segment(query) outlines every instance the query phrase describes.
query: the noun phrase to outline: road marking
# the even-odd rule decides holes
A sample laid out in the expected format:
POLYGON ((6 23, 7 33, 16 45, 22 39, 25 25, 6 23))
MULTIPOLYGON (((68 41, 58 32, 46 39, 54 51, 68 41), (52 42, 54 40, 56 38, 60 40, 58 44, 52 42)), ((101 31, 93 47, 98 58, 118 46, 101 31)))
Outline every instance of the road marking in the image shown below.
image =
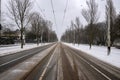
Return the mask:
POLYGON ((62 64, 62 60, 60 54, 60 47, 59 45, 58 56, 58 64, 57 62, 58 67, 57 76, 57 80, 63 80, 63 75, 62 64))
POLYGON ((45 68, 42 73, 42 74, 39 79, 40 80, 42 80, 46 72, 51 61, 55 53, 55 51, 50 58, 45 68))
MULTIPOLYGON (((109 80, 113 80, 110 78, 98 69, 94 66, 88 62, 83 58, 80 56, 79 55, 80 58, 89 65, 95 70, 102 75, 109 80)), ((77 54, 74 55, 78 56, 77 54)))

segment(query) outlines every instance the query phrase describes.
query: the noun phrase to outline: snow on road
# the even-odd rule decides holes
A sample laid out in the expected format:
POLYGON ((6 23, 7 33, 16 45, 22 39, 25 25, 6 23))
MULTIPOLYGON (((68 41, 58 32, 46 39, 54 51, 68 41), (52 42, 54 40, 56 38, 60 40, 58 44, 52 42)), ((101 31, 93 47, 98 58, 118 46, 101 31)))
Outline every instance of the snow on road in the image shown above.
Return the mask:
POLYGON ((72 47, 82 51, 95 57, 103 61, 115 66, 119 68, 120 68, 120 49, 116 49, 115 47, 112 47, 111 53, 108 57, 107 54, 107 47, 103 46, 94 46, 96 45, 92 46, 92 49, 89 49, 89 45, 85 44, 80 44, 79 47, 76 43, 75 45, 68 43, 63 43, 65 44, 72 47))
MULTIPOLYGON (((33 44, 35 43, 31 44, 33 43, 29 44, 26 44, 22 50, 20 44, 13 45, 8 47, 0 47, 0 56, 2 56, 15 53, 21 51, 31 49, 37 47, 40 47, 41 45, 41 44, 38 46, 36 45, 38 44, 33 44)), ((44 45, 50 44, 48 43, 44 43, 44 45)))

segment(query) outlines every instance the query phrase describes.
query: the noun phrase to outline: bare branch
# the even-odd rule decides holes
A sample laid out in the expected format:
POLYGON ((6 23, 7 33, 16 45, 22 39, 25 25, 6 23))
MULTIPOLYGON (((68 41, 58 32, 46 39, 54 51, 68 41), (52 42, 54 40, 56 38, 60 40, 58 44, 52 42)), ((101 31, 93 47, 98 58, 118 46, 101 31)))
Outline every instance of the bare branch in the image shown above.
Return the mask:
POLYGON ((88 24, 93 23, 93 24, 97 22, 99 18, 98 13, 98 4, 94 1, 96 0, 89 0, 91 1, 86 1, 88 8, 89 9, 84 9, 82 10, 82 14, 85 19, 88 23, 88 24))

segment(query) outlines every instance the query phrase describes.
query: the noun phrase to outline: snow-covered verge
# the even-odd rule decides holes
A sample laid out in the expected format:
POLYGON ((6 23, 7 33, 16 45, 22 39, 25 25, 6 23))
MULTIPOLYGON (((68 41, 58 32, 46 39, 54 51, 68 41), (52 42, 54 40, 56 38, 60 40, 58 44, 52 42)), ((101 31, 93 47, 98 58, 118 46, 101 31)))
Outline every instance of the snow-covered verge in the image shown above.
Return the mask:
POLYGON ((38 44, 31 43, 29 44, 24 45, 24 48, 22 50, 20 44, 18 44, 10 46, 8 45, 10 47, 0 47, 0 56, 2 56, 15 53, 18 52, 30 49, 37 47, 40 47, 41 46, 51 44, 49 43, 45 43, 41 45, 40 43, 39 46, 36 45, 38 44))
POLYGON ((96 45, 92 46, 92 49, 89 49, 89 45, 84 44, 80 44, 79 47, 76 43, 75 45, 68 43, 63 43, 69 46, 82 51, 95 57, 101 60, 110 64, 119 68, 120 68, 120 49, 117 49, 113 47, 112 48, 111 52, 109 56, 107 54, 107 47, 103 46, 94 46, 96 45))

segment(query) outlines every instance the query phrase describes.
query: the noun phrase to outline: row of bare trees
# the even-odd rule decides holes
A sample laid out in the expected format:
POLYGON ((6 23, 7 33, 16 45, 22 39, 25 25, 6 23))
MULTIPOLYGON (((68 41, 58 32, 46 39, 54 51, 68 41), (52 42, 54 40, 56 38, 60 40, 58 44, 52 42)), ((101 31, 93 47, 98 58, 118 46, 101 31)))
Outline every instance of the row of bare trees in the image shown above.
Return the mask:
MULTIPOLYGON (((76 44, 74 43, 80 44, 81 43, 85 44, 89 44, 89 37, 90 35, 89 34, 91 30, 91 27, 88 25, 84 27, 82 26, 78 28, 75 28, 76 26, 76 22, 73 23, 73 21, 71 22, 75 25, 71 26, 71 24, 65 32, 61 39, 62 39, 62 41, 73 43, 76 44), (73 26, 74 28, 74 29, 72 28, 73 26)), ((99 22, 101 23, 97 23, 93 25, 93 33, 92 31, 93 35, 92 34, 93 38, 93 43, 91 44, 102 45, 106 45, 107 35, 106 36, 107 30, 106 31, 107 28, 105 24, 105 22, 99 22)))
MULTIPOLYGON (((39 12, 31 12, 33 11, 32 9, 33 5, 31 4, 33 4, 32 0, 9 0, 9 2, 7 6, 9 13, 7 14, 10 19, 13 20, 10 22, 14 22, 10 24, 13 24, 15 26, 17 26, 19 31, 20 31, 20 39, 21 43, 21 47, 22 49, 25 43, 25 37, 23 36, 26 36, 26 38, 29 42, 29 38, 30 39, 36 40, 38 46, 40 41, 42 42, 40 43, 47 41, 45 42, 56 41, 57 39, 57 37, 55 32, 53 31, 52 30, 52 22, 49 21, 44 19, 39 12), (30 37, 35 37, 33 38, 30 37)), ((12 29, 12 25, 11 27, 10 29, 12 29)))
POLYGON ((76 17, 75 22, 73 21, 72 20, 70 26, 68 26, 68 28, 64 34, 61 39, 66 41, 69 42, 73 42, 75 44, 76 43, 80 44, 80 40, 81 41, 79 38, 83 35, 81 34, 80 34, 83 26, 78 17, 76 17))
MULTIPOLYGON (((37 12, 36 11, 32 12, 33 11, 32 6, 33 8, 33 4, 32 0, 9 0, 9 2, 7 6, 9 12, 7 17, 9 17, 10 21, 9 23, 7 22, 5 21, 7 20, 2 20, 2 26, 3 26, 1 29, 1 24, 0 26, 0 30, 2 29, 2 34, 3 36, 8 35, 10 35, 5 37, 10 37, 11 35, 16 38, 16 34, 18 34, 20 31, 20 39, 21 43, 21 47, 22 49, 25 43, 25 36, 28 43, 31 40, 32 43, 33 41, 37 42, 37 45, 39 45, 39 42, 48 42, 57 41, 57 36, 55 32, 55 31, 52 30, 52 22, 44 19, 41 15, 41 13, 37 12), (17 31, 17 33, 16 31, 12 30, 13 26, 18 28, 17 31), (15 34, 13 34, 14 32, 15 32, 15 34), (10 25, 11 24, 13 25, 10 25), (12 34, 11 33, 12 31, 12 34)), ((2 19, 4 18, 5 19, 4 15, 3 17, 2 15, 2 19)), ((0 15, 1 17, 1 13, 0 15)))
POLYGON ((47 20, 44 20, 44 18, 42 18, 40 14, 38 12, 34 12, 30 14, 31 20, 30 21, 31 27, 27 28, 30 29, 26 31, 26 35, 28 40, 29 40, 33 39, 32 40, 36 39, 37 43, 38 46, 41 40, 41 43, 46 42, 50 42, 57 41, 57 37, 55 32, 53 31, 52 30, 52 22, 47 20))
POLYGON ((30 20, 29 18, 30 10, 32 6, 31 1, 29 0, 10 0, 9 2, 8 9, 10 13, 10 16, 9 16, 13 21, 14 19, 14 21, 19 29, 21 34, 21 48, 23 48, 24 42, 23 36, 26 25, 27 27, 30 20))
MULTIPOLYGON (((89 34, 91 30, 90 28, 92 27, 88 26, 90 25, 84 26, 81 24, 82 25, 78 28, 76 28, 76 20, 73 21, 72 20, 70 25, 62 36, 61 39, 63 41, 67 42, 81 44, 79 43, 89 44, 89 34)), ((107 29, 106 22, 99 22, 93 25, 93 33, 92 31, 93 35, 93 44, 96 45, 107 45, 107 29)), ((116 40, 120 38, 120 13, 116 18, 114 24, 114 29, 112 33, 113 34, 115 35, 110 38, 114 38, 113 42, 111 42, 111 44, 112 46, 115 41, 116 40)))
POLYGON ((112 0, 106 0, 107 3, 106 8, 106 21, 101 23, 99 22, 98 22, 100 15, 98 13, 98 4, 94 1, 96 0, 88 0, 90 1, 86 1, 86 3, 88 7, 88 9, 83 9, 82 12, 81 12, 84 18, 88 24, 83 28, 83 27, 79 19, 77 17, 74 23, 73 22, 72 20, 71 25, 66 31, 63 35, 61 39, 64 41, 76 43, 86 43, 90 45, 90 50, 92 45, 92 44, 96 44, 107 45, 108 47, 108 56, 110 52, 110 48, 113 44, 116 39, 120 38, 119 35, 120 37, 120 32, 119 17, 120 13, 117 17, 116 13, 112 0), (76 28, 76 24, 78 27, 78 22, 80 26, 81 27, 76 28))

